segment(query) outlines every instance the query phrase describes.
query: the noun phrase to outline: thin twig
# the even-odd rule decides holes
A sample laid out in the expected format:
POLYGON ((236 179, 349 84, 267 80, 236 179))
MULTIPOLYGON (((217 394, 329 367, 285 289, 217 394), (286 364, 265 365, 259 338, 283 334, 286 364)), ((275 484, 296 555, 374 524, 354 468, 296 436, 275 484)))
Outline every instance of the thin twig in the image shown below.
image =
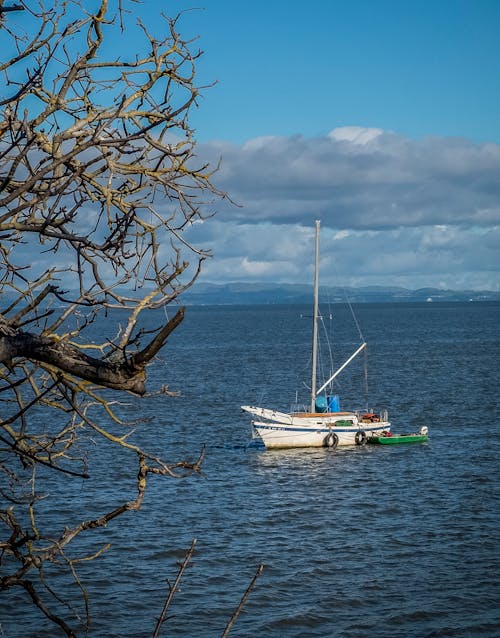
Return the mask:
POLYGON ((240 602, 238 607, 233 614, 224 631, 221 638, 226 638, 228 635, 233 625, 241 612, 243 607, 247 600, 250 593, 253 588, 256 581, 262 572, 264 568, 264 564, 259 564, 256 572, 243 596, 240 602))
POLYGON ((158 619, 152 638, 158 638, 161 627, 166 619, 166 614, 169 607, 178 588, 181 578, 191 559, 198 539, 194 538, 191 545, 178 572, 177 576, 173 585, 168 584, 169 588, 169 592, 161 613, 158 619))

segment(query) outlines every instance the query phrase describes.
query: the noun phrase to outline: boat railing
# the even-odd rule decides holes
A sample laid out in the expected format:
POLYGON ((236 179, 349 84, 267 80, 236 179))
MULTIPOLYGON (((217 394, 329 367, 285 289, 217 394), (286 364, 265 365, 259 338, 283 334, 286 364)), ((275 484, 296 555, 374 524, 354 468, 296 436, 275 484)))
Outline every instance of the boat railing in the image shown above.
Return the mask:
POLYGON ((366 408, 362 410, 356 410, 355 412, 358 418, 361 423, 367 423, 388 422, 388 413, 387 409, 379 410, 371 408, 366 408))
POLYGON ((304 404, 296 403, 292 403, 290 409, 290 413, 293 414, 303 414, 309 412, 309 407, 304 404))

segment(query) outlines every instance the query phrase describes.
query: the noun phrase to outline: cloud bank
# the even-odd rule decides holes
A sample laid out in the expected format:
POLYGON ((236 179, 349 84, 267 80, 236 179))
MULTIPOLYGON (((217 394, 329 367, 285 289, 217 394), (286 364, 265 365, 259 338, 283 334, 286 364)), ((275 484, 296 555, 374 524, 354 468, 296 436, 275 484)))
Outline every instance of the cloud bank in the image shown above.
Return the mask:
POLYGON ((314 219, 322 221, 322 279, 324 283, 352 285, 400 285, 412 288, 427 286, 499 290, 500 257, 500 144, 477 144, 462 138, 429 138, 413 140, 389 131, 358 127, 336 128, 324 137, 260 137, 239 145, 223 142, 214 142, 199 146, 199 159, 222 163, 214 181, 239 205, 223 204, 214 219, 190 229, 189 238, 196 243, 213 248, 214 258, 206 266, 202 279, 216 282, 269 280, 292 283, 308 283, 311 271, 311 245, 314 219))

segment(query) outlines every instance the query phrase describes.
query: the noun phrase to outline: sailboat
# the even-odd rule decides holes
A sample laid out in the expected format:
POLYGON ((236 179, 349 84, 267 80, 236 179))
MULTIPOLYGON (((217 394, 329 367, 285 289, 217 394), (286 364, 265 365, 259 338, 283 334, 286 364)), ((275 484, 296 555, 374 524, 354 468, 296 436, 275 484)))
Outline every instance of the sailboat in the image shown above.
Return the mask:
POLYGON ((318 388, 317 382, 319 298, 319 243, 320 221, 315 222, 315 256, 312 354, 311 379, 311 398, 310 411, 283 413, 270 408, 244 405, 240 408, 253 416, 252 425, 254 434, 261 439, 267 449, 310 447, 321 447, 334 448, 346 445, 363 445, 368 438, 390 432, 387 410, 380 411, 368 410, 341 411, 338 395, 325 395, 326 390, 347 365, 365 349, 366 343, 362 343, 354 353, 318 388))

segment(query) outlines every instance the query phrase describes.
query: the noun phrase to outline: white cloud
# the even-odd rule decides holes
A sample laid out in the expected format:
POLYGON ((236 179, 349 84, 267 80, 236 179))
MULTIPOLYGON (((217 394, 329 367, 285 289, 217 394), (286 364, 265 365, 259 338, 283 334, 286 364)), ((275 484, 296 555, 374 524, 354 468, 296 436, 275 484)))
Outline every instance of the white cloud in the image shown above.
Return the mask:
POLYGON ((383 133, 382 129, 374 128, 366 128, 355 126, 337 127, 327 135, 334 140, 350 142, 354 144, 366 145, 383 133))
MULTIPOLYGON (((326 285, 385 285, 415 288, 430 286, 439 287, 445 280, 450 288, 460 288, 500 290, 500 258, 498 248, 500 244, 500 227, 492 229, 446 228, 430 226, 384 230, 353 230, 341 232, 323 226, 321 236, 321 282, 326 285)), ((308 225, 302 228, 294 224, 241 224, 215 219, 204 227, 212 226, 211 244, 215 257, 208 261, 202 275, 204 281, 220 282, 243 281, 272 281, 280 283, 312 284, 313 274, 313 220, 304 220, 308 225)), ((197 242, 202 238, 192 236, 197 242)))
POLYGON ((199 152, 215 160, 221 150, 222 167, 216 178, 218 185, 240 203, 242 208, 224 211, 234 220, 243 223, 304 223, 304 218, 321 217, 324 223, 333 228, 381 229, 442 224, 488 225, 500 221, 500 146, 493 144, 475 144, 465 139, 429 138, 419 141, 410 140, 394 133, 356 127, 345 127, 350 133, 338 139, 340 132, 319 138, 289 137, 268 137, 250 141, 243 145, 204 145, 199 152))
POLYGON ((343 231, 339 231, 334 234, 333 239, 337 241, 340 240, 347 238, 350 234, 349 231, 345 230, 341 230, 343 231))
POLYGON ((203 278, 210 281, 269 280, 286 283, 310 283, 312 279, 312 242, 314 219, 322 220, 322 281, 329 284, 362 285, 397 285, 412 288, 445 284, 451 288, 500 289, 500 144, 476 144, 466 139, 448 138, 427 138, 417 141, 387 131, 344 126, 323 137, 261 137, 241 145, 218 143, 201 145, 198 150, 201 159, 222 160, 222 169, 214 176, 216 184, 230 194, 242 207, 222 204, 217 215, 206 224, 188 230, 191 239, 200 246, 213 248, 214 259, 207 263, 203 278))
POLYGON ((252 279, 259 279, 272 277, 276 272, 278 266, 279 271, 283 272, 283 267, 287 268, 287 262, 281 262, 281 267, 279 267, 280 261, 258 261, 252 260, 245 256, 241 261, 240 269, 243 275, 252 279))

